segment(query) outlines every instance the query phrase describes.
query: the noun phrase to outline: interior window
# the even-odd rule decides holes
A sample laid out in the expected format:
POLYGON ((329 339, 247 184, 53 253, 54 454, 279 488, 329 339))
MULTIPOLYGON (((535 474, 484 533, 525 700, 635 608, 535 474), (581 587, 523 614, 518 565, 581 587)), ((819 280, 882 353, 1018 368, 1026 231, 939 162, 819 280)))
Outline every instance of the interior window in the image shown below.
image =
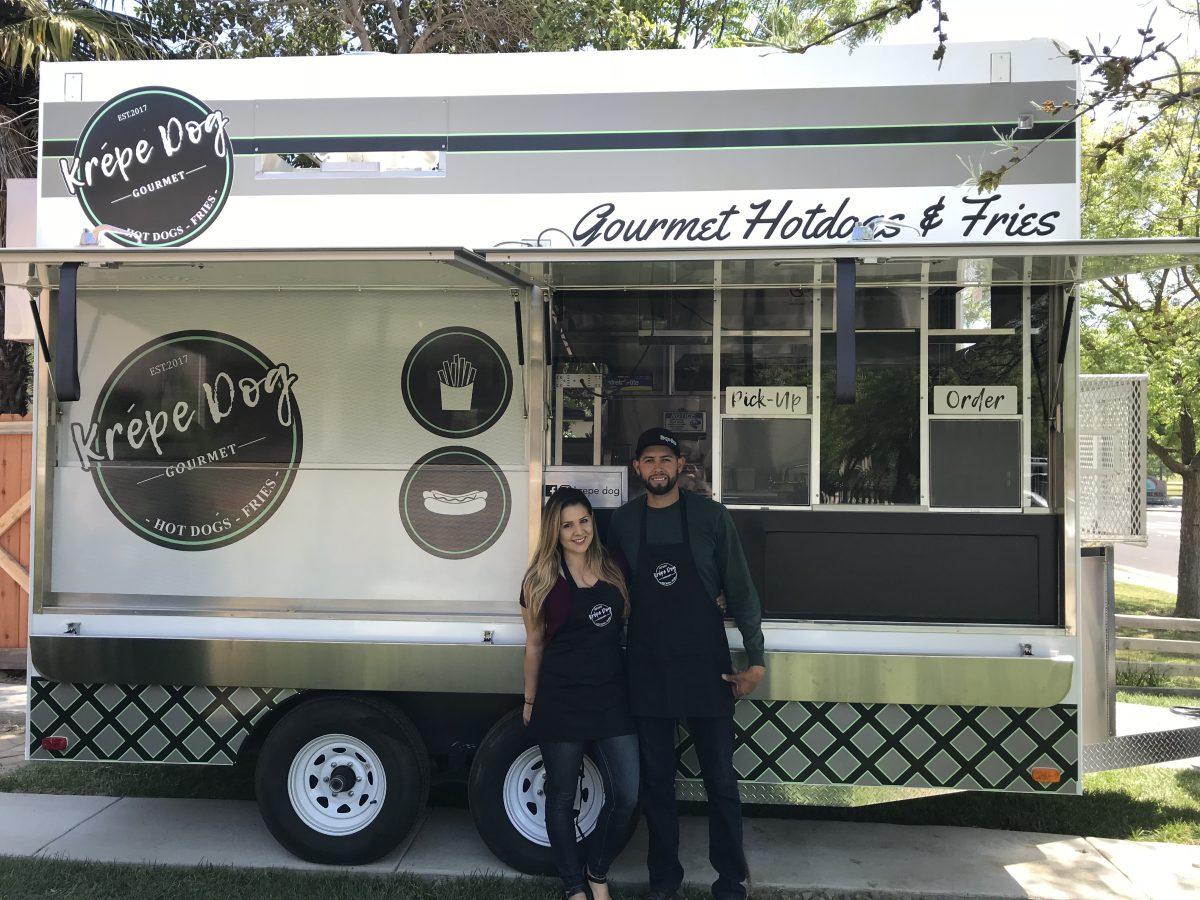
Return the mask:
POLYGON ((856 333, 857 375, 856 401, 850 405, 834 402, 837 356, 836 335, 823 334, 821 347, 820 502, 826 504, 919 504, 920 498, 919 332, 906 330, 856 333))

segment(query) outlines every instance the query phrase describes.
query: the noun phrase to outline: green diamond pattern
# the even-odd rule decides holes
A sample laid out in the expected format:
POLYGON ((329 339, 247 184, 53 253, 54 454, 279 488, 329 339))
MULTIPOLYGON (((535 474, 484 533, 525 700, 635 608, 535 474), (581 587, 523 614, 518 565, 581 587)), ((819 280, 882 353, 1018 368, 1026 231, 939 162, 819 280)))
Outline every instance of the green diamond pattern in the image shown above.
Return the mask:
MULTIPOLYGON (((742 700, 735 713, 736 768, 744 784, 835 784, 974 789, 1001 791, 1076 793, 1079 779, 1077 707, 1070 705, 1039 708, 978 707, 742 700), (1057 768, 1064 774, 1058 784, 1042 785, 1032 780, 1029 770, 1036 765, 1057 768)), ((679 777, 693 780, 701 776, 689 733, 679 729, 679 777)))
POLYGON ((160 762, 234 764, 239 749, 256 722, 296 691, 287 689, 230 687, 135 686, 110 684, 67 684, 34 677, 31 682, 29 749, 32 759, 116 760, 130 762, 160 762), (69 749, 61 753, 46 751, 40 746, 43 736, 67 736, 69 749))

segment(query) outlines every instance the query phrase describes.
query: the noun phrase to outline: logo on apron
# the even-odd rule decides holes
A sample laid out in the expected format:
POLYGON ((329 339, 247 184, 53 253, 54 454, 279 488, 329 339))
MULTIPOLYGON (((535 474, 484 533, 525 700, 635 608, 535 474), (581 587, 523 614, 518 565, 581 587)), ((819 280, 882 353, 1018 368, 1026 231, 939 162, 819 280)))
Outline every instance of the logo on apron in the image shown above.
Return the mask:
POLYGON ((606 604, 597 604, 589 612, 588 617, 592 624, 599 628, 605 627, 612 621, 613 615, 613 611, 612 607, 606 604))
POLYGON ((670 587, 675 583, 678 577, 678 571, 674 564, 664 562, 657 566, 654 571, 653 576, 656 582, 663 587, 670 587))

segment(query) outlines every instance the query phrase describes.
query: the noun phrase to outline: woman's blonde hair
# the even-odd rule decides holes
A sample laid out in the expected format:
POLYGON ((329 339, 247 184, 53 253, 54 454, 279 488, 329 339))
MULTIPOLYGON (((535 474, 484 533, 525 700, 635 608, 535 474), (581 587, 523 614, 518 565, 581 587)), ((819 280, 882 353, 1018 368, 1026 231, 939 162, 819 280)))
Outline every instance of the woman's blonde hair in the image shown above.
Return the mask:
MULTIPOLYGON (((569 506, 578 505, 585 507, 588 516, 594 518, 592 505, 584 493, 576 488, 560 488, 549 498, 542 511, 539 536, 536 551, 522 581, 522 595, 534 623, 544 623, 544 602, 560 576, 563 565, 559 537, 564 509, 569 506)), ((628 590, 622 570, 610 556, 593 529, 593 538, 585 554, 585 560, 590 570, 598 575, 601 580, 616 587, 623 598, 626 618, 630 611, 628 590)))

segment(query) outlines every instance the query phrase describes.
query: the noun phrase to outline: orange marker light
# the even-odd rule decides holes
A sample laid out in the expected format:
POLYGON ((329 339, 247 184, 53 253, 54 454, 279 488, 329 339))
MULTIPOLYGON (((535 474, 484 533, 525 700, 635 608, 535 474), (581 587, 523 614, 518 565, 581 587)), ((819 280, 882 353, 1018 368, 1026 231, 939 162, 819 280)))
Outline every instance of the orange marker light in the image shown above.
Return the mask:
POLYGON ((1058 769, 1047 767, 1033 767, 1030 771, 1030 775, 1035 782, 1044 785, 1056 784, 1060 782, 1062 777, 1062 772, 1058 769))

